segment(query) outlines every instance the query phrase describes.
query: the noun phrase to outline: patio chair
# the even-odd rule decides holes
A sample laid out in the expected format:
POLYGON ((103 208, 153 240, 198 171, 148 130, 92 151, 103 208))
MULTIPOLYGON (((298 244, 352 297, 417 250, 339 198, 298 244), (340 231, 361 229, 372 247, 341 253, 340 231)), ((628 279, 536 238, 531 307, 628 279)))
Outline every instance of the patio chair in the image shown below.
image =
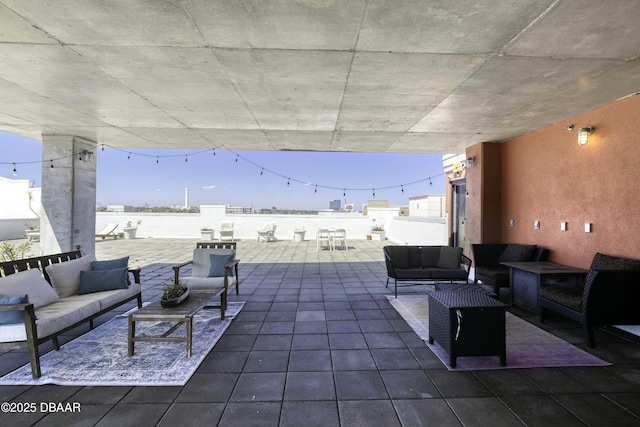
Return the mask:
POLYGON ((325 247, 326 246, 330 251, 332 248, 331 235, 329 230, 327 229, 319 229, 317 230, 316 241, 316 247, 317 251, 319 251, 321 247, 325 247))
POLYGON ((346 235, 346 229, 336 229, 331 235, 331 245, 334 250, 338 247, 348 252, 348 247, 346 235))
POLYGON ((220 235, 219 240, 222 241, 234 241, 234 227, 233 222, 229 221, 224 221, 220 223, 219 233, 220 235))
POLYGON ((213 242, 199 242, 193 252, 193 259, 189 261, 173 266, 174 274, 174 283, 185 283, 191 291, 211 293, 213 298, 218 295, 220 296, 220 305, 207 305, 206 308, 220 308, 222 312, 222 319, 227 306, 228 289, 235 287, 237 296, 239 292, 239 283, 238 268, 239 262, 236 258, 236 242, 223 243, 213 242), (191 264, 191 276, 180 275, 181 269, 191 264))
POLYGON ((113 224, 108 224, 102 228, 99 232, 96 233, 96 237, 99 237, 104 240, 104 239, 108 237, 112 237, 117 240, 118 236, 116 232, 115 234, 115 230, 117 229, 118 225, 116 222, 115 224, 111 223, 113 224))
POLYGON ((258 235, 257 241, 261 241, 259 240, 262 239, 266 242, 274 241, 278 239, 275 238, 275 232, 277 225, 275 222, 269 222, 260 230, 257 231, 258 235))

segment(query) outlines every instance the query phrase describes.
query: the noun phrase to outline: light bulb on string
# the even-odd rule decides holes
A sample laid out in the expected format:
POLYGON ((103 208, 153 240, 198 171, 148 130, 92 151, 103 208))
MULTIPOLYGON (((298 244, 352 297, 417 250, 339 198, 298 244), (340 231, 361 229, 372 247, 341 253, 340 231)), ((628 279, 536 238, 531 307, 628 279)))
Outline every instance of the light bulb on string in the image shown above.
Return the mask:
POLYGON ((375 200, 376 194, 375 193, 375 189, 372 189, 372 195, 375 200))
POLYGON ((343 189, 343 197, 346 197, 346 189, 343 189))
POLYGON ((236 164, 238 161, 239 155, 237 155, 235 160, 236 164))
POLYGON ((216 154, 215 149, 213 149, 213 155, 215 158, 216 154))
POLYGON ((104 144, 102 144, 101 151, 104 152, 104 144))
POLYGON ((16 163, 13 163, 13 176, 17 176, 18 173, 17 172, 16 163))
POLYGON ((54 160, 50 160, 50 168, 53 169, 54 168, 53 161, 54 160))
POLYGON ((263 172, 264 168, 262 168, 260 172, 260 175, 263 175, 263 172))
POLYGON ((290 179, 288 178, 287 182, 287 186, 290 186, 290 179))
POLYGON ((401 193, 404 194, 404 189, 402 184, 401 187, 401 193))
POLYGON ((317 193, 317 187, 319 186, 315 185, 314 193, 317 193))
POLYGON ((430 177, 429 179, 429 185, 432 186, 433 185, 430 177))
POLYGON ((188 162, 188 157, 189 156, 185 155, 185 164, 189 163, 188 162))
POLYGON ((127 158, 128 162, 129 161, 131 157, 131 153, 129 151, 127 158))
POLYGON ((159 156, 157 156, 156 163, 158 166, 159 164, 159 156))
POLYGON ((78 160, 82 161, 83 160, 81 151, 78 155, 78 160))

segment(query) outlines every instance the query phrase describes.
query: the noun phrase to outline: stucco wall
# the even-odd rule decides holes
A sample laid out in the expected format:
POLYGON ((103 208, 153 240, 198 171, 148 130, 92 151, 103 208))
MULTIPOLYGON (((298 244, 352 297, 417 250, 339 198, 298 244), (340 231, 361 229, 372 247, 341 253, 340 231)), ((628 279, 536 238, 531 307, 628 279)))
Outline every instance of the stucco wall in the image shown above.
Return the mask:
POLYGON ((551 249, 551 261, 587 268, 596 252, 640 258, 640 184, 636 172, 640 163, 640 136, 636 128, 640 119, 640 96, 635 96, 567 120, 505 143, 502 148, 502 242, 534 243, 551 249), (577 128, 595 125, 595 131, 590 137, 587 145, 579 146, 577 142, 577 128), (585 221, 593 224, 591 233, 584 233, 585 221), (561 221, 568 222, 568 231, 561 231, 561 221), (534 230, 534 221, 540 221, 540 229, 534 230), (568 131, 565 127, 574 123, 574 131, 568 131), (509 219, 515 219, 515 227, 509 227, 509 219))

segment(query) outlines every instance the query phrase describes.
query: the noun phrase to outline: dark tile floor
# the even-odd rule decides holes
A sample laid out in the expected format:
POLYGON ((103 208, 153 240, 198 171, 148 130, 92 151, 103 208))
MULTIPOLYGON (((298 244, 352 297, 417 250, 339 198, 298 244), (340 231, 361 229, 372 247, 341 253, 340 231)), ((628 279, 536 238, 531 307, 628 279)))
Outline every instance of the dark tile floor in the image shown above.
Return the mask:
MULTIPOLYGON (((377 242, 351 242, 350 254, 316 253, 314 242, 279 242, 261 246, 246 241, 237 249, 242 260, 240 295, 232 299, 246 301, 246 305, 185 387, 122 387, 0 386, 1 402, 76 402, 81 404, 81 413, 0 413, 2 426, 26 425, 175 426, 181 425, 272 426, 407 426, 446 425, 485 426, 520 425, 535 426, 578 425, 611 426, 640 425, 640 345, 625 334, 599 330, 596 336, 598 347, 591 352, 613 363, 610 367, 581 367, 449 372, 388 303, 381 247, 377 242)), ((157 298, 160 289, 171 277, 170 263, 162 262, 143 267, 143 295, 146 300, 157 298)), ((551 317, 543 327, 585 349, 577 324, 551 317)), ((27 362, 24 351, 0 352, 0 375, 27 362)), ((123 250, 125 243, 98 244, 98 259, 107 259, 123 250)), ((188 241, 184 248, 173 251, 174 263, 187 256, 194 243, 188 241)), ((512 312, 532 322, 537 320, 530 314, 511 307, 512 312)), ((402 293, 424 292, 424 287, 408 287, 402 293)), ((67 341, 87 329, 65 336, 67 341)))

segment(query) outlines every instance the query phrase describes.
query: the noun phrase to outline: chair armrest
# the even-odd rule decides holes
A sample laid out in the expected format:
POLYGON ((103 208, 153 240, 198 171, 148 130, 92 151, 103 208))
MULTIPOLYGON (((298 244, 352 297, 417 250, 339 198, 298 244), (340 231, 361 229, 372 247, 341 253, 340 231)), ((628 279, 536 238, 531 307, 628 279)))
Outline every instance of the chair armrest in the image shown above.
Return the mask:
POLYGON ((134 269, 129 269, 128 272, 133 274, 135 283, 141 284, 140 278, 141 268, 136 268, 134 269))
POLYGON ((172 267, 174 271, 174 283, 179 283, 179 270, 180 268, 193 263, 193 259, 188 261, 181 264, 176 265, 172 267))
POLYGON ((468 257, 463 254, 462 253, 461 264, 466 272, 467 274, 467 279, 469 274, 472 262, 472 260, 468 257))

